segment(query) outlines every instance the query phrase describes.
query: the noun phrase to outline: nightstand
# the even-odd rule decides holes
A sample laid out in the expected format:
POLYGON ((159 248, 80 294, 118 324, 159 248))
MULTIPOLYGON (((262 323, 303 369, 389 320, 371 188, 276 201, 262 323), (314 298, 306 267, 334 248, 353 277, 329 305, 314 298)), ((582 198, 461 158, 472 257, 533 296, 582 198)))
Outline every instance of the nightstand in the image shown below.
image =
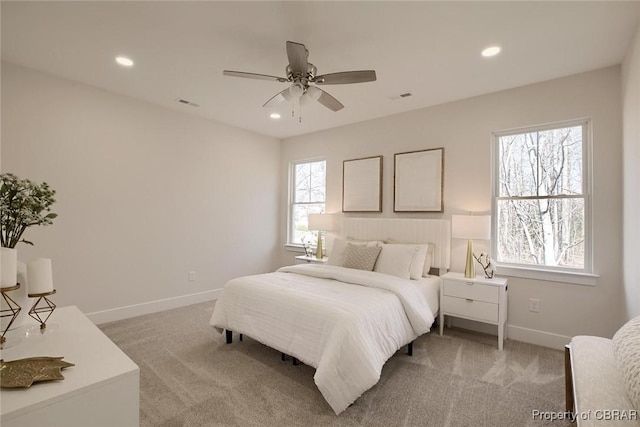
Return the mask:
POLYGON ((326 264, 329 258, 325 258, 319 259, 314 256, 309 256, 301 255, 299 256, 295 256, 295 263, 298 264, 310 263, 317 264, 326 264))
POLYGON ((498 349, 503 350, 504 330, 507 314, 508 293, 507 278, 496 278, 488 279, 478 275, 472 279, 465 278, 464 274, 448 272, 442 276, 443 281, 440 291, 440 313, 439 317, 440 335, 443 335, 444 315, 467 319, 490 324, 498 325, 498 349))

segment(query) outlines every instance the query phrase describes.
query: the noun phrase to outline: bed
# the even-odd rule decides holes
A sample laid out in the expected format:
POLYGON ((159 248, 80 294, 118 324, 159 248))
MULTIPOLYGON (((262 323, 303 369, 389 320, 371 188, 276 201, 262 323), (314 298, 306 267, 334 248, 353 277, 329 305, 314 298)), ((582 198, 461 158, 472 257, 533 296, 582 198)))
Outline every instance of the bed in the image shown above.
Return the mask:
POLYGON ((449 222, 444 220, 366 219, 344 218, 342 224, 342 235, 333 244, 329 265, 306 264, 283 267, 275 272, 238 278, 228 282, 216 304, 210 323, 220 332, 226 331, 228 343, 232 332, 249 336, 266 345, 291 356, 316 369, 314 380, 320 392, 336 414, 341 413, 363 393, 378 382, 384 363, 401 348, 412 343, 420 335, 429 332, 438 312, 438 295, 441 279, 435 275, 416 276, 415 260, 424 255, 417 248, 410 263, 411 277, 388 274, 409 265, 397 254, 409 251, 411 246, 429 242, 431 266, 421 267, 420 273, 447 270, 449 261, 449 222), (355 248, 381 246, 376 263, 383 267, 380 271, 369 271, 343 266, 352 251, 376 251, 355 248), (339 259, 339 242, 346 242, 345 260, 339 259), (382 241, 395 242, 382 246, 382 241))

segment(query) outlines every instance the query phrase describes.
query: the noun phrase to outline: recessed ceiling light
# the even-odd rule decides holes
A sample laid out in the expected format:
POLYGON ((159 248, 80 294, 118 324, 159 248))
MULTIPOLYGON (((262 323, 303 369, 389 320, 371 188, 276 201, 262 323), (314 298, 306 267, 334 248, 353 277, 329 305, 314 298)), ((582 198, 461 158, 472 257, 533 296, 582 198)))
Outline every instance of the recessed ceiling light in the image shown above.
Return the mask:
POLYGON ((278 119, 282 116, 280 114, 276 113, 271 113, 270 116, 272 119, 278 119))
POLYGON ((491 57, 496 55, 501 52, 501 47, 497 46, 492 46, 483 50, 481 54, 485 57, 491 57))
POLYGON ((129 67, 133 66, 134 62, 130 59, 126 57, 120 56, 118 57, 115 58, 115 59, 117 63, 123 66, 129 67))

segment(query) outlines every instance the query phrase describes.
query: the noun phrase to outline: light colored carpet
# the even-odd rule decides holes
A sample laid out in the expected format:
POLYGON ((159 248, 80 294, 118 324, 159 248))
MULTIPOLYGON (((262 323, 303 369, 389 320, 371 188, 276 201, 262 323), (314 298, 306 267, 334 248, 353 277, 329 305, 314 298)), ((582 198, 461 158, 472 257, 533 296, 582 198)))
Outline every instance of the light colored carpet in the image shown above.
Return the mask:
POLYGON ((533 419, 531 411, 562 412, 564 403, 563 352, 513 341, 506 341, 504 351, 498 351, 495 338, 456 330, 447 330, 442 338, 434 330, 415 341, 413 357, 406 356, 404 349, 395 354, 385 365, 379 383, 360 397, 354 404, 339 416, 334 414, 313 382, 314 369, 301 364, 296 366, 280 360, 280 353, 247 337, 240 343, 234 333, 234 343, 229 345, 208 324, 214 302, 209 302, 102 325, 100 329, 140 366, 140 426, 485 426, 571 426, 566 420, 553 422, 533 419))

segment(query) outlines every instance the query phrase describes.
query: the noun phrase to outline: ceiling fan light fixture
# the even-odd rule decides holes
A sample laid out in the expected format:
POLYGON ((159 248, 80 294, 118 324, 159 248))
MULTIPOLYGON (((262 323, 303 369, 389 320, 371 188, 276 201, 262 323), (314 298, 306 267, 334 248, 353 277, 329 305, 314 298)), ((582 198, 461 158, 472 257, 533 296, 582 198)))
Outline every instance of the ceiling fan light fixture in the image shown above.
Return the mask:
POLYGON ((295 83, 289 88, 291 96, 295 99, 299 99, 302 95, 304 93, 304 89, 301 83, 295 83))
POLYGON ((483 57, 492 57, 497 55, 501 51, 501 47, 496 45, 497 46, 491 46, 484 49, 481 53, 483 57))

